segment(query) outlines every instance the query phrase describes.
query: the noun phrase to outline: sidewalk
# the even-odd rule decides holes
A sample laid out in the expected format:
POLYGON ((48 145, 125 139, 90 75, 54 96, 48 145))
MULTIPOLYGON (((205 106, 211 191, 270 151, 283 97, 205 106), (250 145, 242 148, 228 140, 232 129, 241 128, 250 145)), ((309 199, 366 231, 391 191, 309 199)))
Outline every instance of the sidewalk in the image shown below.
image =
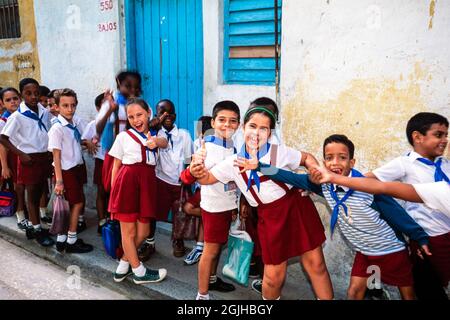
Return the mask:
MULTIPOLYGON (((81 278, 95 280, 103 285, 132 299, 195 299, 197 292, 197 272, 198 264, 191 266, 184 265, 183 258, 175 258, 172 254, 172 249, 170 237, 170 225, 162 223, 158 225, 156 236, 156 252, 145 265, 154 268, 166 268, 168 272, 167 278, 160 283, 145 285, 135 285, 130 278, 120 283, 115 283, 111 277, 118 263, 105 254, 101 238, 97 233, 96 219, 95 212, 87 210, 85 214, 88 229, 79 235, 85 242, 94 245, 93 252, 86 254, 62 254, 57 252, 55 247, 45 248, 38 245, 36 241, 26 239, 25 233, 17 228, 17 222, 15 217, 5 218, 0 218, 0 237, 20 247, 65 269, 69 266, 76 265, 81 268, 81 278)), ((288 268, 288 273, 282 296, 284 300, 305 300, 314 299, 313 293, 296 258, 288 268)), ((251 289, 235 284, 236 290, 230 293, 210 292, 211 298, 215 300, 257 300, 261 299, 260 295, 251 289)), ((223 263, 226 253, 226 248, 222 253, 217 275, 225 280, 221 273, 223 263)), ((184 244, 191 249, 195 243, 190 241, 184 244)))

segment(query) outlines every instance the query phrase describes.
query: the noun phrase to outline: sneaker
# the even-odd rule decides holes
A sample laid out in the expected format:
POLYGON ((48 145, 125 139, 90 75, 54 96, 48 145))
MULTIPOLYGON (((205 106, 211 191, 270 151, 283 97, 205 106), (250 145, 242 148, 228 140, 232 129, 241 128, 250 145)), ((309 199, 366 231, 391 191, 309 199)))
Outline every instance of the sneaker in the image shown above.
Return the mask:
POLYGON ((251 263, 250 265, 249 278, 259 278, 260 276, 257 266, 257 264, 255 263, 251 263))
POLYGON ((167 270, 162 268, 157 270, 146 268, 146 272, 144 276, 140 277, 139 277, 134 274, 133 275, 133 282, 136 284, 154 283, 162 281, 166 276, 167 274, 167 270))
POLYGON ((25 231, 30 228, 30 224, 28 220, 27 219, 23 219, 21 222, 17 223, 18 228, 23 231, 25 231))
POLYGON ((114 276, 114 278, 113 278, 115 282, 121 282, 127 278, 125 277, 129 277, 128 276, 133 274, 131 266, 129 266, 129 268, 127 272, 123 274, 117 273, 115 271, 114 276))
POLYGON ((46 217, 42 217, 41 220, 40 218, 41 222, 47 223, 45 224, 50 225, 52 224, 52 217, 44 216, 46 217))
POLYGON ((184 241, 182 239, 180 240, 173 240, 173 254, 174 256, 179 258, 184 256, 186 252, 186 249, 184 245, 184 241))
POLYGON ((89 244, 83 243, 85 242, 81 239, 77 239, 77 241, 73 244, 71 244, 67 243, 65 249, 66 253, 87 253, 92 251, 93 250, 93 246, 89 244))
POLYGON ((85 221, 78 221, 77 228, 77 234, 81 233, 82 232, 87 229, 87 226, 85 221))
POLYGON ((155 252, 155 243, 150 243, 146 241, 144 241, 144 242, 140 247, 138 250, 138 257, 140 261, 145 262, 149 260, 152 254, 153 255, 155 252))
POLYGON ((209 290, 212 291, 226 292, 230 292, 235 290, 235 286, 233 284, 224 282, 223 280, 218 277, 217 276, 217 280, 213 283, 210 282, 209 285, 209 290))
POLYGON ((194 247, 184 260, 184 263, 187 265, 192 265, 198 262, 199 261, 203 251, 197 247, 194 247))
POLYGON ((257 279, 257 280, 252 281, 251 285, 252 289, 260 294, 262 294, 262 281, 261 279, 257 279))
POLYGON ((50 237, 47 229, 42 229, 40 230, 34 230, 34 237, 39 244, 44 247, 49 247, 54 245, 55 243, 55 241, 50 237))
POLYGON ((62 242, 56 241, 56 249, 58 252, 62 252, 64 251, 66 247, 66 243, 67 243, 66 241, 62 242))

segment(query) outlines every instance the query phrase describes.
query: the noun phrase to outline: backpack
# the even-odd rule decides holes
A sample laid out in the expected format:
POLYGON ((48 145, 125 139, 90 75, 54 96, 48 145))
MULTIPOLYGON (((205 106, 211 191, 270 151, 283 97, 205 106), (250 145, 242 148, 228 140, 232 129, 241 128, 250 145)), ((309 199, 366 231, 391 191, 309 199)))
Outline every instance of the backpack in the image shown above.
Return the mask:
POLYGON ((11 180, 7 179, 9 180, 4 180, 4 181, 1 186, 0 193, 0 217, 4 216, 6 217, 10 217, 14 215, 15 211, 15 195, 12 188, 12 184, 11 180))
POLYGON ((117 220, 108 220, 105 224, 102 229, 102 238, 105 250, 108 255, 114 259, 119 259, 123 256, 123 251, 121 245, 121 234, 120 225, 117 220))

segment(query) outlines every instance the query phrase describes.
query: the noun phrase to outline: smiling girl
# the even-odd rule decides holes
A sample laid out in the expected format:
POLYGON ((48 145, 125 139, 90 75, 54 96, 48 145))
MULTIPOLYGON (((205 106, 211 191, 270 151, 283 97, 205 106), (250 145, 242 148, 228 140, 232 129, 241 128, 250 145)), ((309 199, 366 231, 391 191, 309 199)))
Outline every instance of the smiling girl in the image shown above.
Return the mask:
POLYGON ((149 123, 150 108, 144 100, 136 98, 130 100, 126 106, 127 120, 127 130, 118 135, 109 153, 113 160, 111 196, 109 207, 111 218, 120 221, 123 248, 124 254, 114 275, 114 281, 120 282, 133 273, 133 281, 138 284, 162 281, 168 272, 164 269, 154 270, 146 268, 138 259, 137 248, 150 232, 150 218, 155 216, 156 192, 155 188, 156 182, 155 172, 156 158, 156 148, 167 148, 167 140, 163 137, 150 136, 149 123))
POLYGON ((273 145, 268 142, 275 126, 276 118, 272 111, 265 107, 256 105, 248 110, 244 118, 244 137, 245 143, 237 155, 231 156, 215 166, 210 171, 206 170, 200 156, 194 157, 194 163, 191 168, 192 174, 199 179, 199 184, 212 184, 219 181, 225 184, 234 181, 244 195, 251 206, 258 207, 258 234, 261 244, 262 258, 265 265, 262 290, 263 299, 279 299, 286 275, 288 258, 301 256, 300 261, 310 278, 317 298, 322 299, 333 299, 333 293, 330 278, 325 263, 321 245, 325 240, 324 229, 317 212, 309 197, 302 197, 298 191, 291 186, 273 181, 253 170, 244 171, 234 165, 238 157, 256 157, 263 163, 270 163, 289 170, 294 170, 301 166, 312 167, 318 164, 316 159, 308 153, 295 150, 284 145, 273 145))

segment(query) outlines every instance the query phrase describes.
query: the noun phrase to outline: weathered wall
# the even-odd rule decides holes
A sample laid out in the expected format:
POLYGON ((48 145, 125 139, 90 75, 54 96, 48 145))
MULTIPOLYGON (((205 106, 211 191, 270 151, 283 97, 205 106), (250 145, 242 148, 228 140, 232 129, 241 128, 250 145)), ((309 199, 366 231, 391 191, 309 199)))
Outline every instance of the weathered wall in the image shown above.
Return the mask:
POLYGON ((13 39, 0 39, 0 86, 9 86, 18 87, 18 82, 24 77, 32 77, 40 81, 40 68, 38 52, 36 49, 36 31, 33 4, 34 1, 26 0, 19 0, 19 7, 21 30, 21 38, 13 39))
MULTIPOLYGON (((283 139, 288 145, 311 152, 320 158, 323 140, 330 134, 341 133, 348 135, 356 145, 357 167, 363 171, 371 170, 409 149, 404 132, 407 120, 418 111, 433 111, 450 117, 449 77, 450 73, 450 1, 416 1, 400 0, 391 2, 367 0, 349 1, 327 0, 284 0, 281 78, 282 126, 283 139)), ((345 242, 339 240, 340 235, 336 233, 332 242, 328 234, 325 250, 328 265, 338 298, 344 295, 348 283, 352 254, 345 242)), ((318 204, 325 228, 329 228, 329 213, 323 204, 318 204)))
POLYGON ((253 86, 231 85, 223 84, 223 0, 203 0, 204 50, 204 97, 203 101, 205 115, 211 115, 213 106, 220 100, 232 100, 238 104, 241 110, 242 116, 247 109, 251 101, 258 97, 267 96, 275 99, 275 87, 269 86, 253 86))

